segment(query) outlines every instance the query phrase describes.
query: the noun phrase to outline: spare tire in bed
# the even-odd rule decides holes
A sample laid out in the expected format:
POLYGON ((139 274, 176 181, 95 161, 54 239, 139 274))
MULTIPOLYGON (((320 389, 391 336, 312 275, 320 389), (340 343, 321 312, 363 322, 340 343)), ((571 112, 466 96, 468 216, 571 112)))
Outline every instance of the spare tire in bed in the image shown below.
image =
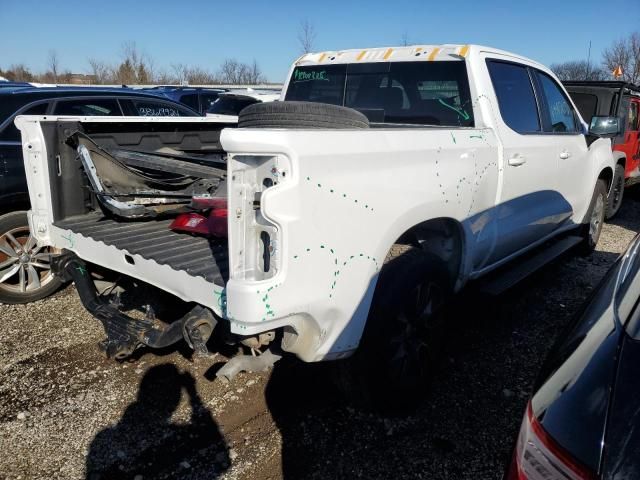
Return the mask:
POLYGON ((257 103, 244 108, 239 115, 238 128, 276 128, 299 129, 362 129, 369 128, 369 121, 362 113, 350 108, 328 104, 309 102, 288 101, 276 102, 257 103))

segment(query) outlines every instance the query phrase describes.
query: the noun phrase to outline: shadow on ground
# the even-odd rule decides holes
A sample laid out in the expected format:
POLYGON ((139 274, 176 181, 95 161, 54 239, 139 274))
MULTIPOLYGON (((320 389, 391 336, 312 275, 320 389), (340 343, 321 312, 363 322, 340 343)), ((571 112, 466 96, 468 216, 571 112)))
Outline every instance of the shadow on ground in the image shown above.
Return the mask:
POLYGON ((86 461, 86 478, 92 480, 107 479, 158 478, 174 478, 182 476, 191 466, 183 459, 198 457, 198 463, 201 474, 198 478, 214 479, 229 468, 228 448, 211 414, 203 404, 195 388, 195 380, 188 372, 181 373, 173 364, 163 364, 150 368, 140 382, 137 398, 126 410, 118 423, 98 433, 92 441, 86 461), (180 403, 184 391, 187 397, 191 413, 187 423, 178 423, 171 420, 180 403))

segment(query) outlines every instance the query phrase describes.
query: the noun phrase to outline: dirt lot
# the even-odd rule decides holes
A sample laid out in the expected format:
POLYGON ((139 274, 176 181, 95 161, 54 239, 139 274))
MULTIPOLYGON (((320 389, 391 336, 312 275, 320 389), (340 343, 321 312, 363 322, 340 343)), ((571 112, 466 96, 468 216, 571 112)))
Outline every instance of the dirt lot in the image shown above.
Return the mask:
POLYGON ((270 374, 241 374, 229 385, 214 379, 215 366, 223 357, 192 358, 186 349, 141 353, 136 360, 120 364, 106 359, 96 345, 102 337, 101 327, 82 308, 72 287, 51 298, 25 306, 0 305, 0 478, 221 478, 230 479, 369 478, 500 479, 537 370, 552 342, 608 268, 640 228, 640 193, 629 194, 618 217, 605 227, 597 252, 588 259, 567 255, 498 299, 480 298, 468 291, 451 317, 451 340, 431 393, 411 417, 385 418, 349 408, 333 388, 326 365, 301 365, 294 362, 280 363, 270 374), (87 466, 108 472, 100 476, 86 475, 87 466))

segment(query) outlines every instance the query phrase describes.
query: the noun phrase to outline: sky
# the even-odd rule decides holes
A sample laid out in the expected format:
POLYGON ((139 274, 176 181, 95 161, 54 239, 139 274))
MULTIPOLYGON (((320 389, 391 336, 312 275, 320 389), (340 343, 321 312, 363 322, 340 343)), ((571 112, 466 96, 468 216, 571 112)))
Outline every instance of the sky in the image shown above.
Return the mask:
POLYGON ((401 45, 404 37, 412 44, 476 43, 508 50, 547 64, 586 58, 591 40, 591 59, 599 63, 602 51, 618 38, 640 29, 640 0, 577 1, 573 0, 499 1, 419 1, 397 0, 354 2, 327 0, 218 1, 212 0, 171 1, 159 0, 63 0, 0 0, 0 68, 8 68, 11 64, 23 63, 37 72, 46 70, 48 53, 52 49, 57 52, 62 69, 78 73, 89 73, 89 57, 115 64, 121 59, 124 42, 135 42, 139 49, 152 58, 156 67, 170 70, 173 64, 196 65, 215 72, 226 57, 249 63, 255 59, 270 82, 280 82, 285 79, 290 65, 302 52, 297 38, 301 21, 307 19, 316 29, 314 51, 401 45))

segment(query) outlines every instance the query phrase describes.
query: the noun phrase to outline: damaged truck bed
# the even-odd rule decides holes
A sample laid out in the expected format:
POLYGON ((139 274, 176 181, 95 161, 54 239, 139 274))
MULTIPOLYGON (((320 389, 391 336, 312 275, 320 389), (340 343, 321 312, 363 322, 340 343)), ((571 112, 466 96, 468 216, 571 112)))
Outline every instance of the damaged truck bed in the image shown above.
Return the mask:
MULTIPOLYGON (((228 125, 189 119, 170 123, 124 121, 111 123, 63 121, 42 124, 43 138, 52 157, 47 163, 48 171, 29 176, 30 183, 46 180, 49 184, 44 190, 50 195, 52 222, 48 230, 52 243, 88 262, 97 264, 156 286, 188 302, 195 302, 210 308, 218 315, 223 316, 223 290, 228 278, 228 248, 226 238, 197 235, 170 229, 172 223, 179 214, 202 211, 202 206, 194 206, 194 198, 206 204, 210 199, 226 199, 226 162, 219 141, 220 130, 228 125)), ((32 215, 38 213, 38 198, 33 206, 32 215)), ((41 234, 43 225, 34 225, 41 234)))

